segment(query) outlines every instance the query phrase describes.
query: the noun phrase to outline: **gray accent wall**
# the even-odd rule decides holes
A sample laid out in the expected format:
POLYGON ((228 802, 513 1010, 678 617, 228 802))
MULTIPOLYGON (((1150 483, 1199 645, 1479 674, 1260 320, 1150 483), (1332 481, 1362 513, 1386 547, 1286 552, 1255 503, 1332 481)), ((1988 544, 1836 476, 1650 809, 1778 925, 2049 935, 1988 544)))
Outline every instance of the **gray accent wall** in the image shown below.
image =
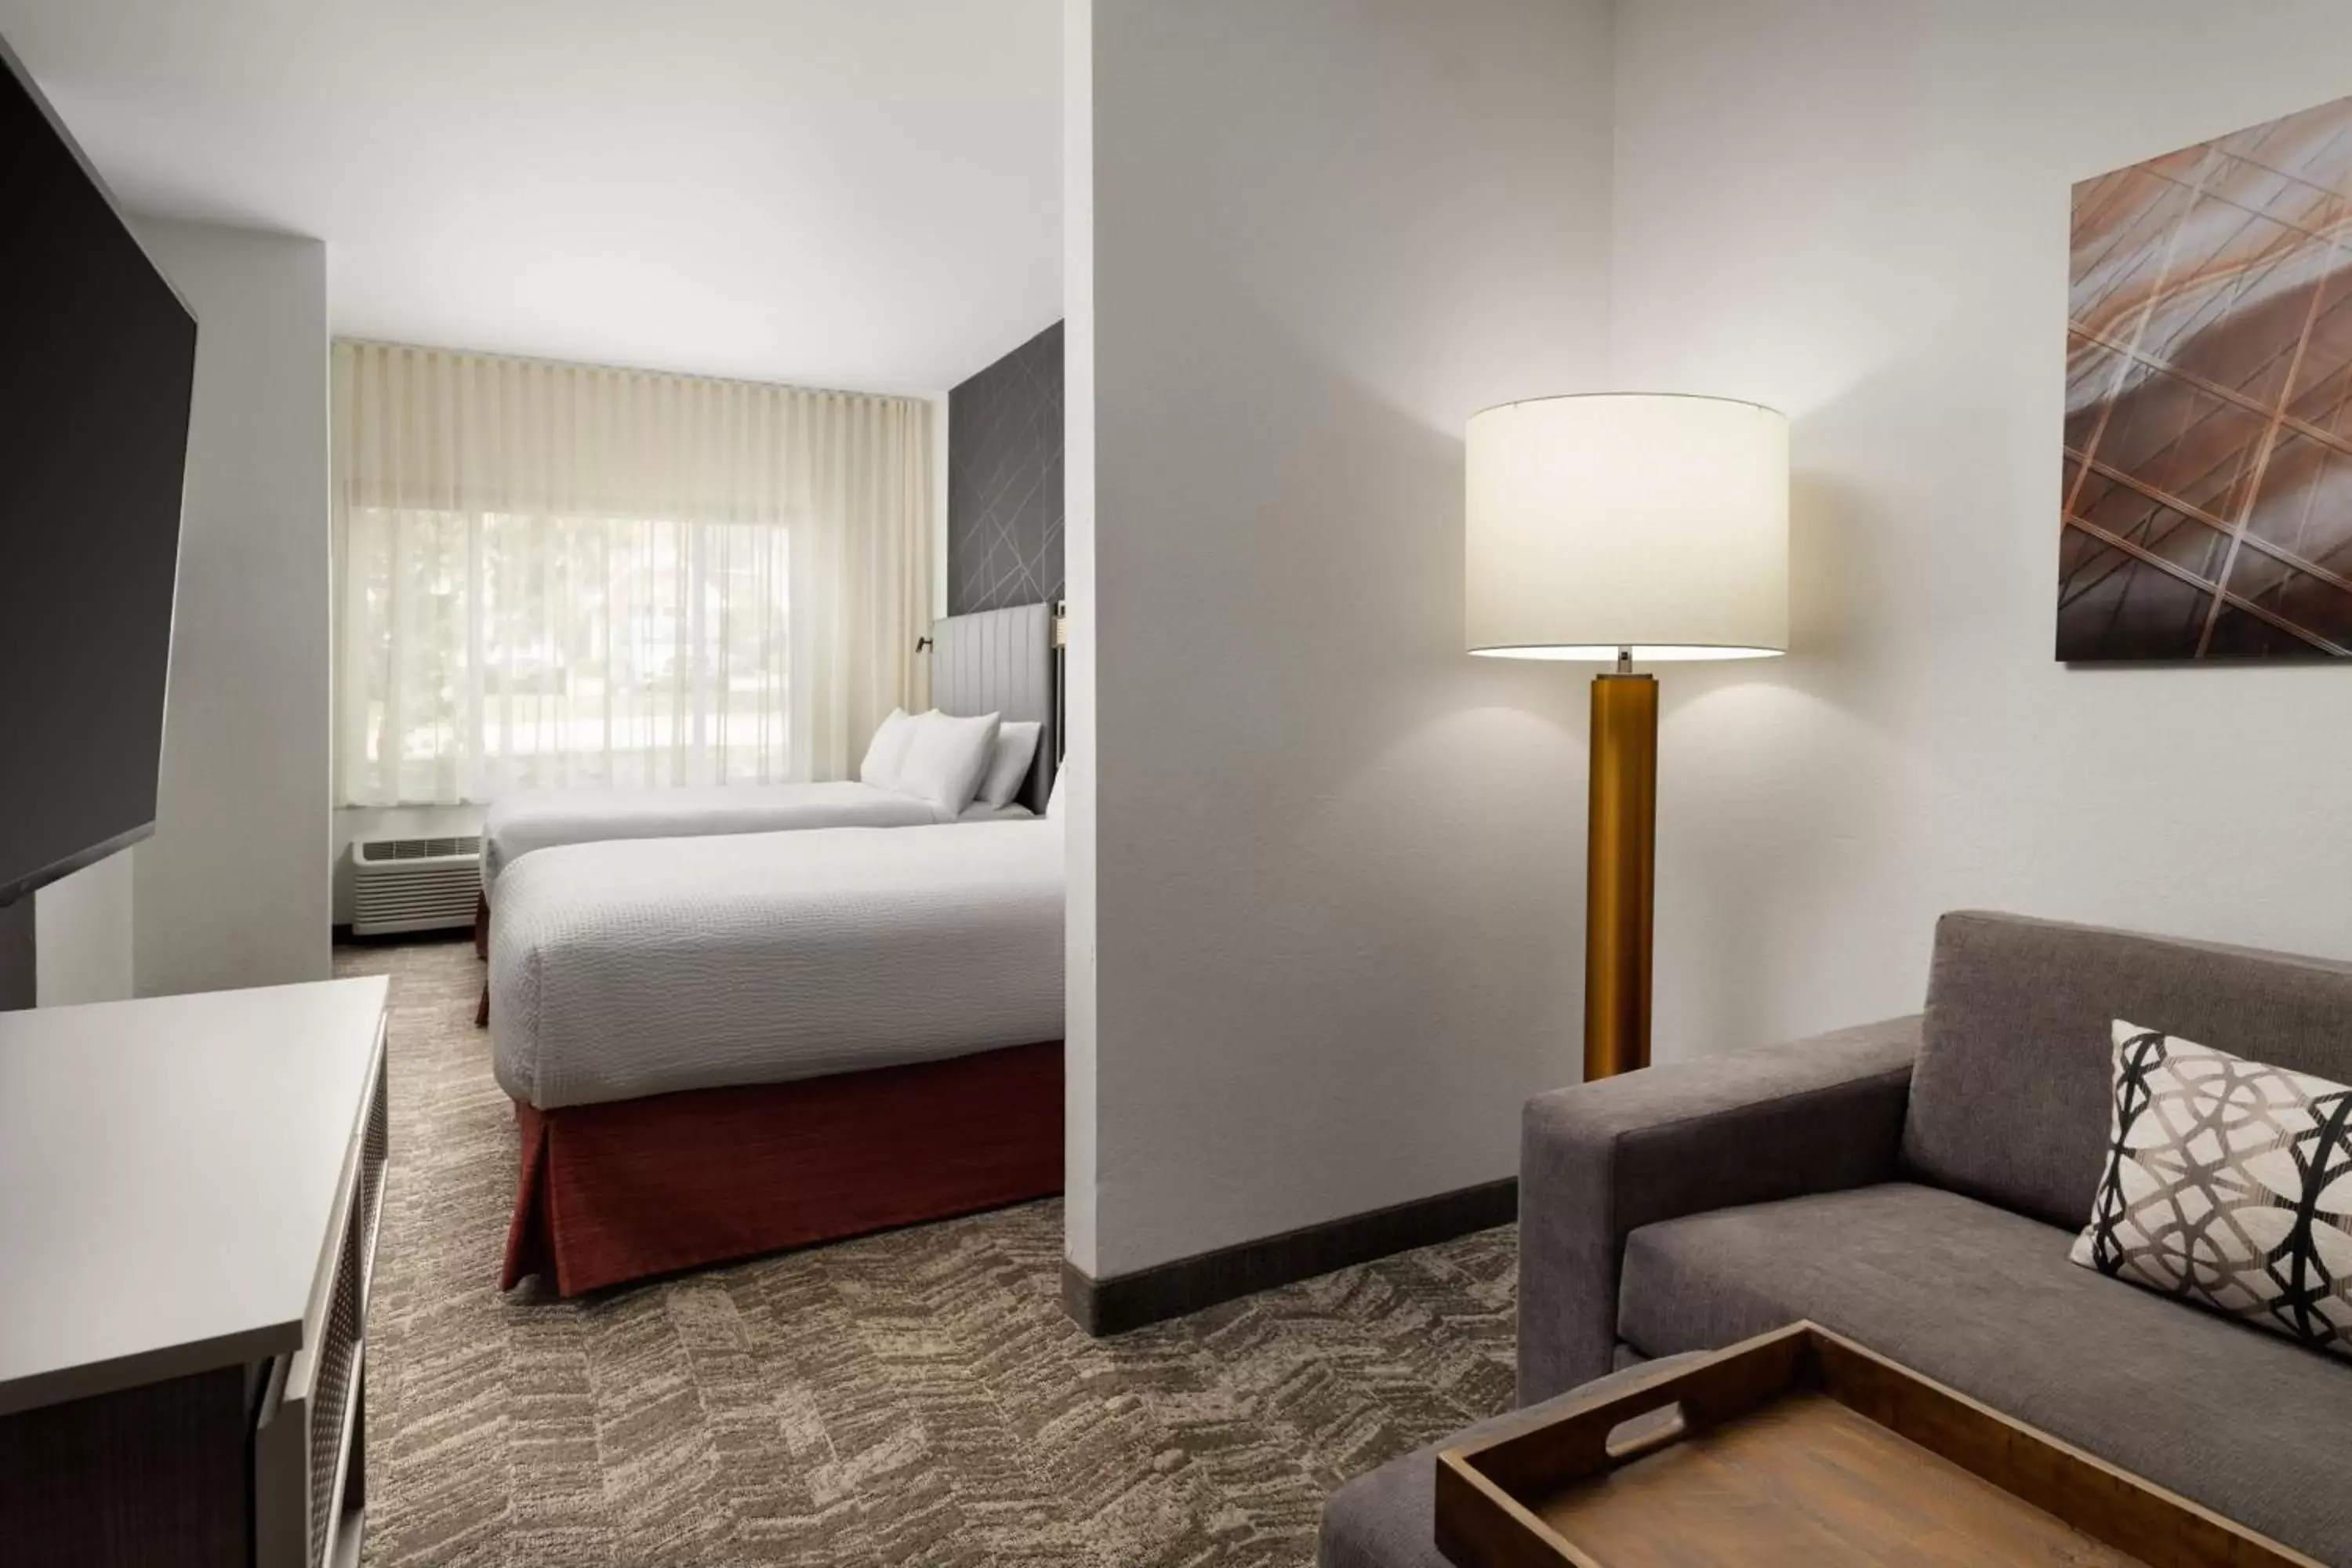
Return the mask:
POLYGON ((1064 595, 1064 330, 1059 321, 952 389, 949 397, 948 510, 948 609, 952 616, 1060 599, 1064 595))

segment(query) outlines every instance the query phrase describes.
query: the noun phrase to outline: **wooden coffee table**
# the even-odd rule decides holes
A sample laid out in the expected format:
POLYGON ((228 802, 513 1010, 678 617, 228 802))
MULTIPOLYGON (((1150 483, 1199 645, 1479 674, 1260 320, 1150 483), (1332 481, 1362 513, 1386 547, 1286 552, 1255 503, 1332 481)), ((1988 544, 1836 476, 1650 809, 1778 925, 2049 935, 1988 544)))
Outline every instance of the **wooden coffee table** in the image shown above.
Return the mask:
POLYGON ((1537 1428, 1442 1452, 1435 1473, 1437 1544, 1461 1568, 1686 1568, 1704 1563, 1763 1568, 1841 1568, 1844 1565, 2067 1564, 2086 1568, 2320 1568, 2314 1561, 1809 1322, 1761 1336, 1629 1392, 1567 1410, 1537 1428))

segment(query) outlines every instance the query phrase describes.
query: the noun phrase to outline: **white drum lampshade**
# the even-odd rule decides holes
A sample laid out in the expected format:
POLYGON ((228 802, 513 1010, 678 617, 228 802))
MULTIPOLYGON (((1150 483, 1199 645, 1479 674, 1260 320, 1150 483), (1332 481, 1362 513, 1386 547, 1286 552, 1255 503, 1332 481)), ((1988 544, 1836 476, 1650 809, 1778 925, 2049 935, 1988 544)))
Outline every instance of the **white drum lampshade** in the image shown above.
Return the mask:
POLYGON ((1750 403, 1696 395, 1611 394, 1544 398, 1506 405, 1475 415, 1466 428, 1466 633, 1470 652, 1495 657, 1614 661, 1625 647, 1637 662, 1767 657, 1788 647, 1788 425, 1782 414, 1750 403))

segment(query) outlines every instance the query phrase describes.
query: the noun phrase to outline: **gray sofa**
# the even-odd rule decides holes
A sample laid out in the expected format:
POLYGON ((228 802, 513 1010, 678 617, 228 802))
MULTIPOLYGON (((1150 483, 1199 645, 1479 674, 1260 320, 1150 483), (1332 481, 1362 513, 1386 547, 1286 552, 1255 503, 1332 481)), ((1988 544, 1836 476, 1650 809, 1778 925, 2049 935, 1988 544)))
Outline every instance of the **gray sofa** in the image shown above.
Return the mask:
MULTIPOLYGON (((1521 1162, 1519 1402, 1531 1405, 1643 1359, 1715 1348, 1808 1317, 2327 1563, 2352 1563, 2352 1363, 2118 1282, 2068 1261, 2072 1238, 2088 1218, 2109 1135, 2111 1020, 2118 1017, 2273 1064, 2352 1083, 2352 965, 1992 914, 1955 912, 1938 922, 1925 1014, 1773 1047, 1664 1067, 1541 1096, 1526 1108, 1521 1162)), ((1440 1568, 1427 1523, 1432 1447, 1343 1488, 1325 1512, 1326 1568, 1440 1568)))

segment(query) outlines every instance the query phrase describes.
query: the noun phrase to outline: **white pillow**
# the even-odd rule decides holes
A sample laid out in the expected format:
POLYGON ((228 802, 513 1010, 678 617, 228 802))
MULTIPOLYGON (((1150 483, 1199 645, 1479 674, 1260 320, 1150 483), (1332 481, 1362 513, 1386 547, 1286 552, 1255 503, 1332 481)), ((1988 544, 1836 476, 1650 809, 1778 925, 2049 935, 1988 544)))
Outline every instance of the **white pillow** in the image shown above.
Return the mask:
POLYGON ((1050 789, 1045 815, 1050 819, 1060 819, 1064 811, 1064 788, 1066 777, 1066 769, 1056 772, 1054 783, 1050 789))
POLYGON ((991 763, 976 794, 977 802, 999 808, 1012 803, 1025 779, 1039 741, 1042 725, 1036 721, 1009 721, 999 725, 991 763))
POLYGON ((877 728, 861 763, 858 777, 865 784, 886 789, 895 789, 919 721, 898 707, 877 728))
POLYGON ((935 710, 922 715, 898 775, 897 790, 927 801, 950 817, 960 815, 972 801, 992 759, 1000 721, 996 713, 971 718, 952 717, 935 710))

